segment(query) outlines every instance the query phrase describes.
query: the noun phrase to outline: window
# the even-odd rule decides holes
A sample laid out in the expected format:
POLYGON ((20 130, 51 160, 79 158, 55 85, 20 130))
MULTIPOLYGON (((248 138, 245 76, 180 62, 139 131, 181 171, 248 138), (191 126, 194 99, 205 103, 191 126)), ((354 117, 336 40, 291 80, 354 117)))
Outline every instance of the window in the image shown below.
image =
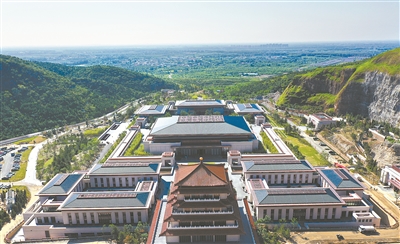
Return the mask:
POLYGON ((130 212, 130 223, 134 223, 134 212, 130 212))
POLYGON ((71 213, 68 213, 68 222, 71 226, 72 222, 72 218, 71 213))
POLYGON ((138 221, 142 221, 141 218, 141 212, 138 212, 137 216, 138 214, 138 221))
POLYGON ((94 182, 96 189, 98 186, 98 179, 96 178, 94 178, 94 182))
POLYGON ((79 213, 75 213, 76 223, 79 224, 80 224, 79 215, 79 213))
POLYGON ((101 187, 104 187, 104 182, 103 178, 100 178, 100 181, 101 187))
POLYGON ((265 218, 267 214, 267 210, 264 209, 263 212, 263 218, 265 218))
POLYGON ((56 223, 56 221, 55 217, 51 217, 51 223, 56 223))
POLYGON ((122 178, 118 178, 119 183, 119 187, 122 187, 122 178))
POLYGON ((99 224, 103 225, 105 224, 109 225, 107 224, 111 224, 111 214, 110 212, 107 212, 103 213, 99 213, 98 216, 99 220, 99 224))
POLYGON ((191 236, 179 236, 179 242, 191 242, 191 236))
POLYGON ((112 178, 113 186, 114 187, 116 187, 116 182, 115 178, 112 178))
POLYGON ((123 212, 122 215, 123 219, 123 223, 126 224, 127 223, 127 219, 126 214, 128 213, 123 212))
POLYGON ((48 217, 44 217, 44 223, 49 223, 49 218, 48 217))
POLYGON ((129 186, 129 182, 128 178, 125 178, 125 187, 128 187, 129 186))
POLYGON ((83 213, 83 216, 84 224, 87 224, 87 214, 85 213, 83 213))
POLYGON ((92 224, 96 224, 95 223, 94 213, 90 213, 91 221, 92 224))
POLYGON ((42 222, 43 222, 41 217, 38 217, 37 220, 37 224, 42 224, 42 222))
POLYGON ((109 178, 106 178, 106 181, 107 185, 105 186, 110 187, 110 185, 109 178))
POLYGON ((115 212, 115 223, 118 224, 119 224, 119 216, 118 212, 115 212))

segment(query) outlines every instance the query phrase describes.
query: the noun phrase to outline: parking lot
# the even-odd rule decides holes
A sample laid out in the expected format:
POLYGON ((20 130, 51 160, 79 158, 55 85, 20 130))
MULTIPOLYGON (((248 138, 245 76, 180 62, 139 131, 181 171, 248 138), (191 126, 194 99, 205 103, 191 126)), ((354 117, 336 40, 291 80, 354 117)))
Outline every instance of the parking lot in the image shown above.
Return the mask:
POLYGON ((16 171, 20 170, 20 167, 22 152, 28 149, 28 147, 22 146, 24 147, 11 146, 9 147, 4 147, 0 149, 1 161, 0 167, 1 171, 0 176, 1 176, 1 180, 7 180, 11 178, 15 173, 16 171))

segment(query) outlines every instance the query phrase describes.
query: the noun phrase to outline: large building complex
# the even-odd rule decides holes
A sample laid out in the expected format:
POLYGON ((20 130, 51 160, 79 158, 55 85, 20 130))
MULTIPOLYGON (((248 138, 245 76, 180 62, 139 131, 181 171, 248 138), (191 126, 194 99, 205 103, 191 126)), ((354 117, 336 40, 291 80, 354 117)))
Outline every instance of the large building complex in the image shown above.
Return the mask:
MULTIPOLYGON (((156 219, 150 226, 154 231, 154 238, 163 238, 166 243, 186 242, 239 242, 243 236, 253 235, 244 227, 251 217, 256 219, 268 217, 277 222, 282 219, 290 220, 296 218, 304 228, 337 227, 356 227, 361 224, 380 226, 380 218, 372 209, 372 205, 363 191, 364 186, 345 169, 333 169, 325 167, 314 167, 305 160, 298 160, 285 144, 268 124, 250 126, 243 116, 229 116, 224 114, 227 109, 225 102, 216 100, 176 102, 173 106, 177 115, 169 117, 160 117, 157 111, 153 116, 158 117, 148 131, 144 132, 143 143, 150 156, 124 156, 125 151, 138 134, 139 126, 132 128, 104 164, 96 164, 86 172, 57 175, 45 185, 38 194, 39 200, 25 212, 23 229, 26 240, 45 239, 55 239, 67 237, 100 236, 110 234, 109 223, 122 227, 125 223, 135 225, 140 221, 149 223, 153 216, 160 214, 161 219, 156 219), (254 133, 254 127, 265 132, 280 153, 268 154, 253 153, 258 147, 259 141, 254 133), (253 216, 243 214, 244 207, 240 208, 236 192, 243 189, 246 193, 246 197, 251 204, 248 208, 253 216), (241 179, 234 188, 232 181, 232 168, 241 179), (160 213, 154 212, 157 199, 163 203, 160 213), (221 114, 204 115, 210 109, 221 114), (164 176, 168 176, 172 179, 170 184, 165 182, 164 176), (187 113, 193 111, 198 115, 181 115, 187 113)), ((393 183, 395 172, 382 173, 381 181, 393 183)), ((263 116, 254 110, 263 110, 258 106, 237 106, 237 108, 250 109, 255 116, 263 116)), ((142 116, 153 108, 163 114, 164 107, 160 110, 153 106, 139 111, 142 116)))

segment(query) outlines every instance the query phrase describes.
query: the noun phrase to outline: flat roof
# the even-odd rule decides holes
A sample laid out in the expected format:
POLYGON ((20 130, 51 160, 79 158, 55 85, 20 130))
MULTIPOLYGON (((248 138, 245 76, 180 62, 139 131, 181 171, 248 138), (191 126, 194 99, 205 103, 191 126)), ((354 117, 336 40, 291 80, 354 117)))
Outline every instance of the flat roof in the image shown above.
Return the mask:
POLYGON ((74 209, 93 209, 100 208, 98 209, 127 208, 135 208, 146 207, 148 201, 150 197, 150 192, 119 191, 121 192, 112 191, 114 192, 75 192, 69 195, 68 197, 59 208, 59 210, 74 209))
POLYGON ((180 100, 175 102, 175 106, 178 107, 200 107, 207 106, 211 107, 216 106, 218 107, 225 106, 225 103, 226 104, 224 100, 180 100))
POLYGON ((305 171, 303 170, 310 171, 314 171, 314 168, 305 160, 291 160, 285 161, 281 160, 283 161, 278 161, 276 162, 272 161, 268 162, 268 161, 265 162, 243 161, 242 164, 245 170, 245 171, 249 172, 270 171, 300 171, 298 170, 305 171))
MULTIPOLYGON (((224 121, 219 120, 216 122, 199 123, 197 122, 187 122, 183 123, 179 121, 179 116, 173 116, 171 117, 166 117, 157 119, 149 135, 152 136, 157 136, 179 135, 183 136, 188 135, 230 135, 234 134, 239 135, 248 135, 252 133, 249 127, 246 122, 242 116, 222 116, 224 121)), ((198 118, 203 116, 194 116, 198 118)), ((183 116, 186 117, 191 117, 189 116, 183 116)), ((187 119, 186 121, 191 121, 187 119)))
POLYGON ((323 177, 328 180, 328 182, 332 183, 333 185, 336 189, 345 188, 364 188, 359 181, 354 178, 347 170, 342 168, 334 169, 330 169, 326 168, 328 169, 318 169, 320 172, 322 177, 323 177))
POLYGON ((135 114, 140 115, 161 115, 165 114, 166 111, 168 107, 167 105, 145 105, 135 111, 135 114))
POLYGON ((118 174, 116 175, 137 174, 157 174, 161 165, 160 163, 137 163, 131 162, 133 163, 126 162, 128 163, 112 163, 98 164, 96 165, 90 170, 89 175, 113 175, 118 174))
POLYGON ((233 105, 235 110, 235 112, 246 113, 263 113, 263 111, 258 104, 251 104, 248 103, 244 104, 235 104, 233 105))
POLYGON ((50 194, 55 195, 62 194, 60 195, 68 194, 76 185, 83 178, 84 174, 58 174, 52 178, 42 189, 38 194, 40 195, 43 194, 50 194))
POLYGON ((260 206, 261 205, 270 205, 285 204, 289 205, 320 204, 330 204, 328 203, 340 204, 338 203, 345 204, 335 192, 329 188, 274 188, 272 189, 258 189, 254 190, 255 195, 260 206))

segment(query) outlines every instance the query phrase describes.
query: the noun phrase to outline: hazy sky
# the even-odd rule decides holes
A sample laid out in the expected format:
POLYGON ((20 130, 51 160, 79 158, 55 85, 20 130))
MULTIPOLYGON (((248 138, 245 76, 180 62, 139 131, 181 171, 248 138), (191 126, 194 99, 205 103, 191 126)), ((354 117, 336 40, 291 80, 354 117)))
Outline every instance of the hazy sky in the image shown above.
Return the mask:
POLYGON ((36 1, 0 0, 1 4, 1 47, 74 46, 143 45, 188 44, 276 43, 303 42, 369 41, 399 40, 399 0, 379 1, 346 0, 338 1, 297 1, 152 1, 76 1, 36 1))

